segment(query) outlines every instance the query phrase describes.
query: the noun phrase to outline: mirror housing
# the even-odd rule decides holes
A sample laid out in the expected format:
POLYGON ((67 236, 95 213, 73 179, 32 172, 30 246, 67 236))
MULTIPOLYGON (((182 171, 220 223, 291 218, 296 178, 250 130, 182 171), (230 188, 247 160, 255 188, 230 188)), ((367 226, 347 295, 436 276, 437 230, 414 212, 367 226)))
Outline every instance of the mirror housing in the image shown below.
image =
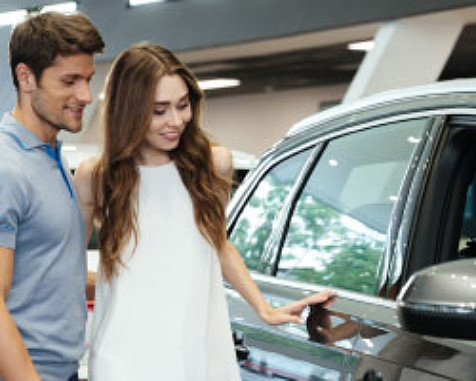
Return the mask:
POLYGON ((405 284, 397 298, 397 311, 400 323, 405 330, 414 333, 450 338, 465 339, 476 339, 476 286, 476 259, 463 259, 440 264, 426 268, 414 274, 405 284))

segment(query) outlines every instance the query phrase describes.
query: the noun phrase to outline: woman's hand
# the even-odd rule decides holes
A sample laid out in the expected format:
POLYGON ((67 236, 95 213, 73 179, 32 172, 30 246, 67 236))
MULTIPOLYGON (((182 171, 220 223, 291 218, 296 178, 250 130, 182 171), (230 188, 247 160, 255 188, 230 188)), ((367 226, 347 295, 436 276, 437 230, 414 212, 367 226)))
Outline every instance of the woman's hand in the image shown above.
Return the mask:
POLYGON ((321 304, 326 307, 333 303, 338 295, 335 292, 330 290, 325 290, 295 302, 293 302, 278 308, 274 308, 270 307, 259 313, 260 317, 267 323, 271 325, 277 325, 287 323, 296 323, 301 324, 302 322, 301 315, 307 305, 321 304))

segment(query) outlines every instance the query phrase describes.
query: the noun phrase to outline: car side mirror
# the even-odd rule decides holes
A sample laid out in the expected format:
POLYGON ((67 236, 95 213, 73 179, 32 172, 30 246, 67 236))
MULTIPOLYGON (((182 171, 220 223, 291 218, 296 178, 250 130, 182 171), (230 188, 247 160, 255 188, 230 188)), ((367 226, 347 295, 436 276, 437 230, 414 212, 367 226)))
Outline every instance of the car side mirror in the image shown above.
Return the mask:
POLYGON ((397 311, 400 323, 405 330, 415 333, 449 338, 466 339, 476 339, 476 289, 476 259, 464 259, 444 263, 426 268, 414 274, 405 284, 397 298, 397 311))

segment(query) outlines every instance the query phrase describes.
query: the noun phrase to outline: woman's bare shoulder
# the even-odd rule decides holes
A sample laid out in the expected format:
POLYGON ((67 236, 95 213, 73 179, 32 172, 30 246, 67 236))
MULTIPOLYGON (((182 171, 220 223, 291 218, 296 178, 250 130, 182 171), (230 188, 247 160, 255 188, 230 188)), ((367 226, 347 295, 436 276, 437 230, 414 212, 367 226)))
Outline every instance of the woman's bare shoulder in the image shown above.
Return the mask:
POLYGON ((233 166, 232 153, 227 147, 219 145, 213 145, 212 148, 212 152, 213 162, 215 169, 219 174, 228 178, 231 178, 233 173, 233 166))
POLYGON ((92 200, 92 181, 94 169, 96 167, 98 160, 97 158, 91 158, 84 161, 79 165, 75 171, 74 176, 74 182, 82 200, 87 201, 92 200))
POLYGON ((96 167, 98 160, 97 158, 88 158, 80 163, 80 164, 75 171, 74 175, 75 181, 78 180, 82 182, 85 181, 90 182, 95 167, 96 167))

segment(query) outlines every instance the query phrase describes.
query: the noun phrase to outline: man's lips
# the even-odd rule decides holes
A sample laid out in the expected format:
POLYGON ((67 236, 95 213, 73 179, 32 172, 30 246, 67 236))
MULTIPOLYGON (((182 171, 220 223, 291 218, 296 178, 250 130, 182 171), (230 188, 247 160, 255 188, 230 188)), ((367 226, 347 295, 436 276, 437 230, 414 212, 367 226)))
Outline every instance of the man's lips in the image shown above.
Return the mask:
POLYGON ((83 114, 84 110, 84 107, 67 107, 67 110, 72 114, 74 118, 78 119, 82 119, 83 114))

